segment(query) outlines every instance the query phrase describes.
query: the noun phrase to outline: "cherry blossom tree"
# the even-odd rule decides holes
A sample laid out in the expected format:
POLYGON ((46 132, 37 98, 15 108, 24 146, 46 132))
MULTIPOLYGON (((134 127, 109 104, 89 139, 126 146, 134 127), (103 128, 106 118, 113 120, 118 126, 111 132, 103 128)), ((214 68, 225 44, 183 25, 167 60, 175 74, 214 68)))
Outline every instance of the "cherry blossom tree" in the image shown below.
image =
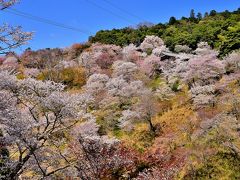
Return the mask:
POLYGON ((237 52, 233 52, 224 58, 224 62, 226 71, 230 73, 232 72, 236 72, 240 70, 240 52, 236 51, 237 52))
POLYGON ((85 68, 86 70, 86 76, 88 77, 95 73, 100 73, 101 71, 101 69, 97 64, 94 58, 93 59, 93 55, 91 51, 90 52, 88 51, 84 51, 78 58, 78 60, 79 64, 85 68))
POLYGON ((92 74, 87 81, 85 88, 87 93, 92 95, 94 99, 94 106, 97 107, 98 107, 99 104, 101 104, 101 101, 106 98, 106 94, 107 84, 110 78, 106 75, 105 74, 101 74, 95 73, 97 74, 92 74))
POLYGON ((134 125, 134 122, 138 121, 142 121, 147 123, 149 126, 150 133, 151 132, 155 134, 156 132, 156 128, 153 123, 152 120, 152 119, 157 113, 158 112, 156 102, 154 95, 150 90, 145 89, 139 97, 139 101, 131 106, 129 107, 131 108, 122 112, 122 116, 119 120, 120 124, 121 127, 129 129, 132 129, 134 125))
POLYGON ((6 71, 2 71, 0 74, 0 119, 1 128, 3 133, 4 141, 13 154, 11 154, 4 164, 7 166, 8 172, 5 178, 8 179, 14 179, 18 177, 26 171, 33 171, 43 178, 48 177, 64 169, 69 167, 69 163, 56 163, 63 160, 64 160, 58 152, 48 148, 60 142, 64 141, 64 138, 54 138, 59 134, 71 128, 79 119, 89 117, 87 114, 88 105, 91 101, 91 97, 85 94, 71 94, 64 92, 64 85, 48 81, 44 82, 35 80, 30 78, 22 80, 18 80, 15 76, 6 71))
POLYGON ((113 67, 113 77, 117 77, 122 76, 126 81, 130 81, 133 78, 134 74, 135 73, 136 73, 138 69, 136 64, 135 64, 131 62, 117 61, 113 64, 112 69, 113 67))
POLYGON ((103 74, 95 74, 91 75, 87 81, 86 86, 86 90, 90 93, 94 95, 95 93, 95 95, 102 91, 106 88, 106 85, 109 80, 109 77, 107 75, 103 74))
POLYGON ((215 93, 216 89, 215 85, 207 85, 203 86, 193 86, 190 91, 194 106, 196 107, 200 107, 208 105, 212 105, 213 106, 216 100, 215 99, 215 93))
POLYGON ((218 52, 214 50, 209 46, 207 42, 200 42, 199 44, 198 42, 197 48, 194 52, 198 55, 206 55, 216 57, 218 56, 218 52))
POLYGON ((64 48, 64 59, 68 60, 66 61, 74 60, 82 53, 84 49, 89 48, 89 44, 87 43, 82 43, 84 44, 78 43, 73 44, 71 47, 64 48))
POLYGON ((142 51, 146 52, 150 50, 152 51, 155 48, 159 47, 164 46, 164 43, 162 39, 156 36, 146 36, 143 42, 141 43, 140 48, 142 51))
POLYGON ((142 71, 146 73, 145 74, 149 77, 154 77, 154 75, 159 75, 157 74, 161 72, 161 65, 163 64, 160 60, 160 58, 154 55, 151 55, 147 57, 142 61, 139 61, 139 64, 142 71))
POLYGON ((159 47, 158 47, 154 49, 153 48, 152 54, 156 56, 161 57, 163 52, 166 51, 170 51, 165 47, 167 46, 163 45, 159 47))
POLYGON ((112 55, 107 52, 104 52, 100 54, 96 59, 96 64, 102 69, 109 69, 113 63, 115 61, 116 61, 115 57, 111 56, 112 55))
MULTIPOLYGON (((93 94, 95 99, 95 104, 97 103, 100 107, 111 114, 111 116, 115 116, 117 117, 112 117, 112 121, 118 118, 121 125, 120 126, 124 128, 129 125, 130 126, 134 125, 134 120, 141 119, 148 123, 152 132, 156 131, 155 130, 151 120, 155 113, 154 100, 153 94, 145 85, 141 80, 137 80, 134 76, 138 69, 137 65, 131 62, 120 61, 116 61, 113 65, 113 72, 111 78, 104 74, 94 74, 90 76, 87 82, 86 87, 87 92, 93 94), (127 112, 140 112, 138 113, 132 113, 135 114, 141 115, 137 118, 136 118, 127 112), (118 117, 120 112, 124 115, 119 119, 118 117)), ((104 119, 105 117, 109 115, 105 115, 104 119)))
POLYGON ((17 0, 1 0, 0 3, 0 9, 3 10, 13 5, 19 1, 17 0))
POLYGON ((105 70, 111 67, 111 66, 116 60, 121 59, 121 54, 122 48, 118 46, 112 45, 105 45, 98 43, 96 43, 91 46, 91 47, 87 49, 82 53, 81 54, 78 59, 79 63, 87 69, 87 75, 88 77, 94 73, 102 73, 102 70, 105 70))
MULTIPOLYGON (((18 47, 24 44, 29 40, 32 38, 32 34, 34 34, 30 32, 26 32, 22 31, 22 27, 20 26, 15 27, 6 23, 0 26, 0 54, 5 54, 13 49, 18 47)), ((4 10, 4 9, 8 8, 13 5, 18 1, 16 0, 1 0, 0 3, 0 10, 4 10)))
POLYGON ((99 125, 96 124, 96 120, 92 118, 92 119, 81 124, 75 128, 72 134, 74 138, 70 145, 70 150, 76 159, 76 163, 75 163, 74 167, 77 171, 77 177, 80 177, 82 179, 92 179, 113 178, 113 172, 126 170, 130 167, 134 166, 135 162, 134 161, 134 156, 130 156, 130 152, 121 145, 120 141, 114 138, 110 138, 106 136, 100 136, 98 133, 99 129, 99 125))
POLYGON ((56 66, 57 64, 63 60, 63 52, 61 49, 57 48, 52 49, 46 48, 47 49, 42 49, 35 51, 30 50, 32 49, 26 49, 22 55, 21 54, 20 59, 22 63, 25 67, 31 68, 46 69, 50 70, 56 66))
POLYGON ((6 57, 6 58, 3 62, 1 68, 2 69, 10 69, 15 70, 19 67, 18 58, 14 56, 8 56, 10 57, 6 57))
POLYGON ((137 47, 133 44, 131 44, 123 48, 122 52, 123 56, 123 60, 133 62, 135 63, 141 59, 141 53, 137 51, 137 47))
POLYGON ((114 96, 122 96, 123 92, 122 92, 125 87, 126 89, 126 85, 127 87, 128 85, 127 81, 120 76, 119 77, 113 78, 112 78, 108 81, 106 85, 108 92, 109 95, 114 96))
POLYGON ((220 78, 225 71, 224 68, 223 62, 217 59, 213 56, 209 55, 204 55, 206 56, 197 56, 189 60, 188 67, 188 71, 185 78, 186 81, 191 84, 192 83, 207 84, 211 83, 216 80, 220 78))

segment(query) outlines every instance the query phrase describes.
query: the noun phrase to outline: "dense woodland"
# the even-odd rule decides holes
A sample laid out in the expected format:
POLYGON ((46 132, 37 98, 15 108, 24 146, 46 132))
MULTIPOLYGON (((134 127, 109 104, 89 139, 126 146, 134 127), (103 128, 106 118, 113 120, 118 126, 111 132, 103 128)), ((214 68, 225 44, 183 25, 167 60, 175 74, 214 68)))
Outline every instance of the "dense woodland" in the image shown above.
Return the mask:
MULTIPOLYGON (((219 13, 213 11, 203 18, 199 15, 179 20, 172 18, 168 24, 161 24, 150 27, 140 27, 136 29, 127 29, 107 31, 100 31, 85 44, 76 44, 63 49, 43 49, 34 51, 29 48, 21 54, 11 52, 1 57, 0 62, 0 179, 65 179, 74 178, 84 180, 98 180, 132 179, 136 180, 207 179, 240 179, 240 57, 239 44, 240 16, 239 11, 219 13)), ((0 35, 4 36, 3 32, 7 29, 15 36, 0 40, 14 43, 20 46, 31 38, 31 33, 24 33, 20 29, 8 28, 4 24, 1 28, 0 35)), ((8 47, 1 46, 1 51, 6 51, 8 47)), ((12 4, 3 4, 6 8, 12 4)))
POLYGON ((240 9, 232 12, 226 11, 219 13, 214 10, 207 12, 203 15, 200 13, 195 14, 194 10, 191 11, 189 17, 182 17, 179 21, 174 17, 170 17, 169 22, 164 24, 160 23, 155 25, 151 25, 142 23, 135 28, 128 27, 122 29, 104 30, 97 32, 95 36, 89 38, 89 42, 100 42, 106 44, 113 44, 121 46, 125 46, 131 43, 138 45, 143 41, 146 35, 153 35, 161 37, 164 41, 166 45, 170 50, 174 51, 175 45, 186 45, 193 49, 196 49, 199 42, 207 42, 211 47, 219 50, 219 56, 223 56, 229 53, 233 50, 240 48, 240 9))

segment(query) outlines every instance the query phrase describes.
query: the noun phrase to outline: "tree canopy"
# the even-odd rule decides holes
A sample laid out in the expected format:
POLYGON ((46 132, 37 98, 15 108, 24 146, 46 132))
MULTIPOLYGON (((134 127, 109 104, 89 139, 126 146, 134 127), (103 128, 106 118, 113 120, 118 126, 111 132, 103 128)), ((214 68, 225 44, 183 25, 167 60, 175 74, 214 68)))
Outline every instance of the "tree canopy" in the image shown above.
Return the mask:
POLYGON ((162 24, 160 23, 153 26, 141 26, 136 29, 128 27, 122 29, 104 30, 98 31, 95 36, 90 37, 89 40, 91 43, 100 42, 106 44, 113 44, 123 46, 133 43, 133 44, 138 45, 143 41, 146 35, 153 35, 161 37, 165 42, 167 46, 170 50, 174 50, 175 45, 188 45, 189 47, 194 49, 197 48, 197 44, 202 41, 207 42, 212 47, 220 50, 220 55, 221 57, 240 47, 239 37, 240 23, 240 9, 232 12, 226 11, 218 13, 213 9, 209 14, 205 13, 203 19, 201 13, 198 13, 196 18, 193 10, 190 11, 191 16, 188 18, 183 17, 182 19, 176 21, 175 17, 171 17, 168 23, 162 24))

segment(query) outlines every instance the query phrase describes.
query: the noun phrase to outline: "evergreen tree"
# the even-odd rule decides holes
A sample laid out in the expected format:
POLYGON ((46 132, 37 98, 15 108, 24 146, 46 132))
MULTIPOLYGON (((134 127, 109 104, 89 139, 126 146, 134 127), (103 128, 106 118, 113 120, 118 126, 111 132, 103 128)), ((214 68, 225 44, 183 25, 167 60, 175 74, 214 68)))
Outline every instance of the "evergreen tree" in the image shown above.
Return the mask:
POLYGON ((177 22, 176 18, 172 16, 173 17, 170 17, 169 21, 169 25, 173 25, 177 22))
POLYGON ((200 20, 202 19, 202 14, 199 12, 197 15, 197 19, 200 20))
POLYGON ((212 16, 214 16, 218 13, 214 10, 211 10, 209 15, 212 16))
POLYGON ((209 16, 209 13, 207 12, 205 12, 204 17, 205 18, 209 16))
POLYGON ((190 15, 189 20, 192 22, 198 22, 195 20, 197 20, 195 16, 195 13, 193 8, 190 12, 190 15))
POLYGON ((190 12, 190 19, 195 19, 195 13, 193 8, 190 12))

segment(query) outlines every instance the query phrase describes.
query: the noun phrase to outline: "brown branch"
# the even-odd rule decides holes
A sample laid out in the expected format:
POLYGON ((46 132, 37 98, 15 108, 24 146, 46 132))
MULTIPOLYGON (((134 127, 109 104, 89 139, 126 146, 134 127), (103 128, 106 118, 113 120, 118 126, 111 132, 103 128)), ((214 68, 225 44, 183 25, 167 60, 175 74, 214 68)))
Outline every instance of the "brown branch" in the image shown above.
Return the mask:
POLYGON ((51 172, 46 174, 46 176, 49 176, 57 172, 67 168, 71 166, 70 165, 66 165, 66 166, 59 168, 51 172))

